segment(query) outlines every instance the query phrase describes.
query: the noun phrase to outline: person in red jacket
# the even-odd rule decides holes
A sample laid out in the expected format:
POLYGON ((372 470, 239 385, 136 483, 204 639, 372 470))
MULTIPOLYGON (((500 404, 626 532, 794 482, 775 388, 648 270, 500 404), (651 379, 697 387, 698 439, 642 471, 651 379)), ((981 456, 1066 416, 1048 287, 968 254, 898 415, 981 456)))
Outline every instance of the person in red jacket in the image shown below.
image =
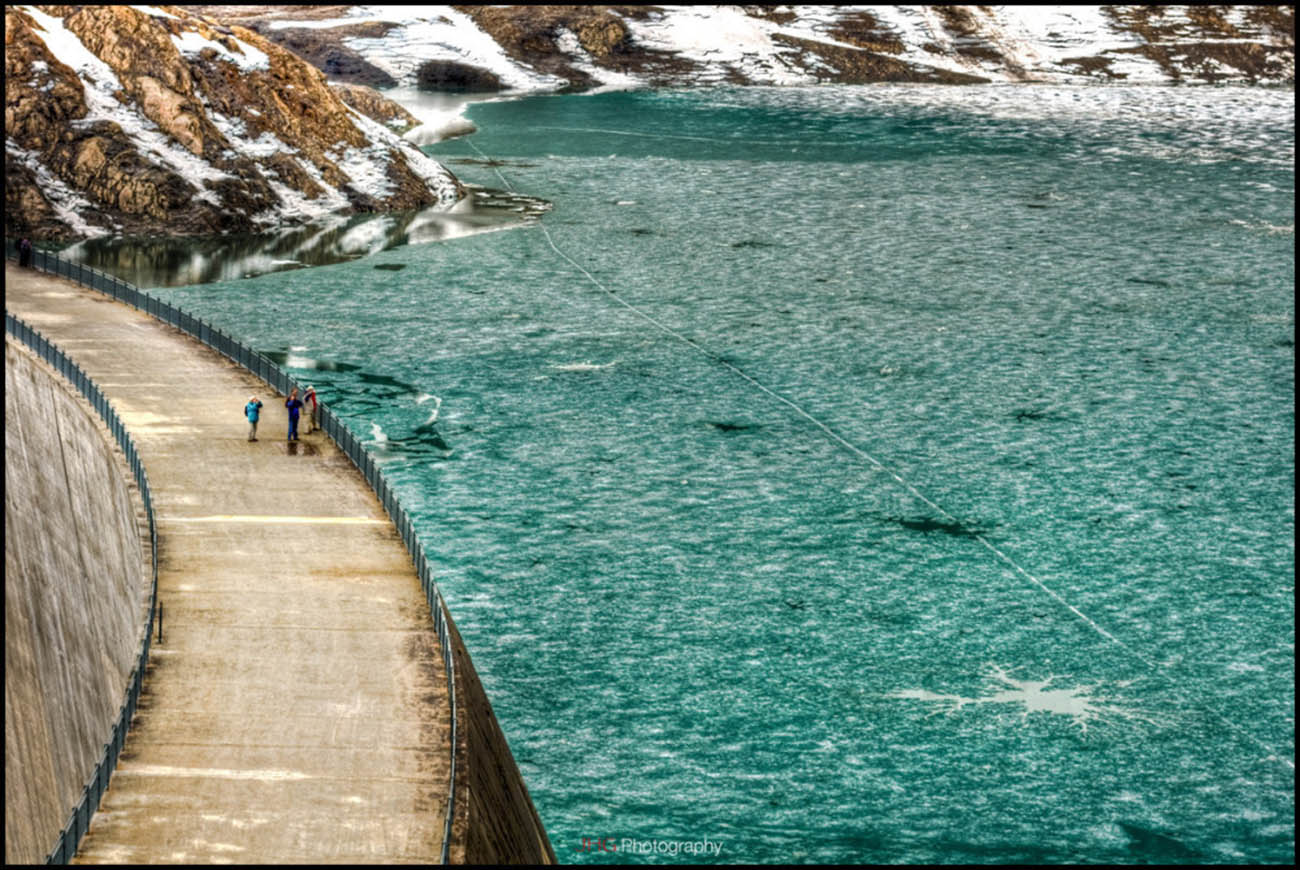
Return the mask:
POLYGON ((315 391, 313 385, 307 385, 303 398, 303 403, 305 414, 304 434, 310 434, 314 429, 319 428, 318 415, 318 403, 315 391))

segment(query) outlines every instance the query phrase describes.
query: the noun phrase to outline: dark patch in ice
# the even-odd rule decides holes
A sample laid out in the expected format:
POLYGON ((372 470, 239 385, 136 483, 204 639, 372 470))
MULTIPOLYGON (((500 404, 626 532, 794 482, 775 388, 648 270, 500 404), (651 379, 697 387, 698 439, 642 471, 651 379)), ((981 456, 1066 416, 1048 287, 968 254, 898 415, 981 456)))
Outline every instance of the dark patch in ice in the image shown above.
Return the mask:
POLYGON ((452 449, 445 441, 433 424, 426 423, 418 426, 413 430, 413 436, 420 442, 430 444, 444 451, 452 449))
POLYGON ((406 268, 406 264, 398 263, 386 263, 373 266, 374 269, 378 270, 395 271, 399 271, 406 268))
POLYGON ((629 231, 631 234, 640 236, 653 235, 653 231, 649 229, 645 228, 634 228, 629 231))
POLYGON ((742 423, 731 423, 723 421, 708 421, 709 425, 714 427, 723 432, 749 431, 759 428, 758 424, 742 423))
POLYGON ((1185 859, 1199 857, 1197 853, 1175 838, 1131 824, 1123 822, 1116 822, 1130 839, 1129 850, 1134 856, 1140 856, 1145 862, 1164 863, 1170 859, 1185 859))
POLYGON ((946 521, 929 518, 914 519, 890 517, 890 520, 909 530, 927 533, 938 531, 950 535, 958 537, 974 537, 981 534, 980 530, 971 528, 958 521, 946 521))
POLYGON ((1172 285, 1167 281, 1160 279, 1149 279, 1133 277, 1130 277, 1125 280, 1130 283, 1150 285, 1168 288, 1172 285))
POLYGON ((539 164, 522 162, 491 159, 469 158, 455 158, 442 161, 463 165, 472 165, 490 167, 533 168, 539 164))
POLYGON ((796 610, 804 610, 806 605, 801 601, 792 601, 783 599, 784 603, 790 608, 796 610))
POLYGON ((386 375, 370 373, 363 371, 358 371, 357 378, 363 382, 370 384, 375 384, 394 387, 406 392, 414 393, 418 392, 414 385, 386 375))
POLYGON ((1017 422, 1045 420, 1058 420, 1063 419, 1058 415, 1048 410, 1034 409, 1018 409, 1012 413, 1017 422))
POLYGON ((890 610, 878 609, 880 605, 875 606, 867 605, 861 609, 861 615, 869 622, 876 625, 882 625, 898 627, 915 625, 918 621, 915 615, 905 610, 890 610))
POLYGON ((986 843, 964 842, 941 837, 932 843, 937 855, 955 856, 954 860, 966 863, 979 864, 1042 866, 1078 863, 1079 859, 1075 853, 1065 852, 1048 845, 1008 842, 994 842, 986 843))

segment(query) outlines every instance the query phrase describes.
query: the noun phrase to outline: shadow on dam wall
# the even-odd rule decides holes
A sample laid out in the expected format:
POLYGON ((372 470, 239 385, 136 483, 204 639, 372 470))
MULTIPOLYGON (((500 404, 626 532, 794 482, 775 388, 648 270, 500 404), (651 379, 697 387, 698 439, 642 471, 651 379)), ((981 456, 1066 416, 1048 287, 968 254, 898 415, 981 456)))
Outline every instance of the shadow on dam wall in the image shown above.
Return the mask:
POLYGON ((493 865, 519 863, 552 865, 558 863, 555 853, 457 627, 449 614, 448 621, 459 697, 456 789, 458 794, 448 859, 451 864, 493 865))
POLYGON ((61 377, 9 340, 5 341, 5 863, 42 863, 81 796, 116 719, 137 657, 147 614, 150 578, 147 527, 138 493, 132 493, 131 475, 102 423, 61 377))

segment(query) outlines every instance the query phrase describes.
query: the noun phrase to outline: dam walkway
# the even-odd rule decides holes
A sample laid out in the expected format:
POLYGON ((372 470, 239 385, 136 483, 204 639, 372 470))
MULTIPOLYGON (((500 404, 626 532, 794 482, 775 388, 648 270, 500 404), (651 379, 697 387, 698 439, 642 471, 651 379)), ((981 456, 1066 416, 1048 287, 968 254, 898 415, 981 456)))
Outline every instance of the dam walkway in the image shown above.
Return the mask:
POLYGON ((360 472, 323 432, 288 443, 285 402, 252 373, 170 325, 71 281, 6 264, 5 307, 56 343, 97 382, 134 437, 150 477, 158 535, 158 595, 163 608, 161 638, 154 638, 139 706, 111 784, 75 856, 75 863, 437 863, 442 855, 452 751, 452 719, 442 651, 422 586, 402 538, 360 472), (265 402, 256 442, 250 442, 242 410, 251 394, 265 402))

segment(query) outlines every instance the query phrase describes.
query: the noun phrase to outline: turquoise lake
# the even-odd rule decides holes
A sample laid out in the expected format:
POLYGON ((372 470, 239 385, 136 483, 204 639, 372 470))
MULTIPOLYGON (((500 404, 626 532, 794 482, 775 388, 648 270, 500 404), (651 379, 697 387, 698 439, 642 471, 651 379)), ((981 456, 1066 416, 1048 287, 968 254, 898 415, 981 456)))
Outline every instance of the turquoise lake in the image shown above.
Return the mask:
POLYGON ((828 862, 832 863, 1289 862, 1294 856, 1294 94, 1290 89, 997 86, 967 88, 876 86, 543 95, 471 106, 478 134, 426 148, 467 182, 551 202, 518 226, 388 249, 343 263, 156 291, 282 360, 367 439, 413 516, 558 856, 563 862, 828 862), (638 854, 631 841, 662 841, 665 852, 638 854), (707 839, 720 854, 671 851, 707 839))

